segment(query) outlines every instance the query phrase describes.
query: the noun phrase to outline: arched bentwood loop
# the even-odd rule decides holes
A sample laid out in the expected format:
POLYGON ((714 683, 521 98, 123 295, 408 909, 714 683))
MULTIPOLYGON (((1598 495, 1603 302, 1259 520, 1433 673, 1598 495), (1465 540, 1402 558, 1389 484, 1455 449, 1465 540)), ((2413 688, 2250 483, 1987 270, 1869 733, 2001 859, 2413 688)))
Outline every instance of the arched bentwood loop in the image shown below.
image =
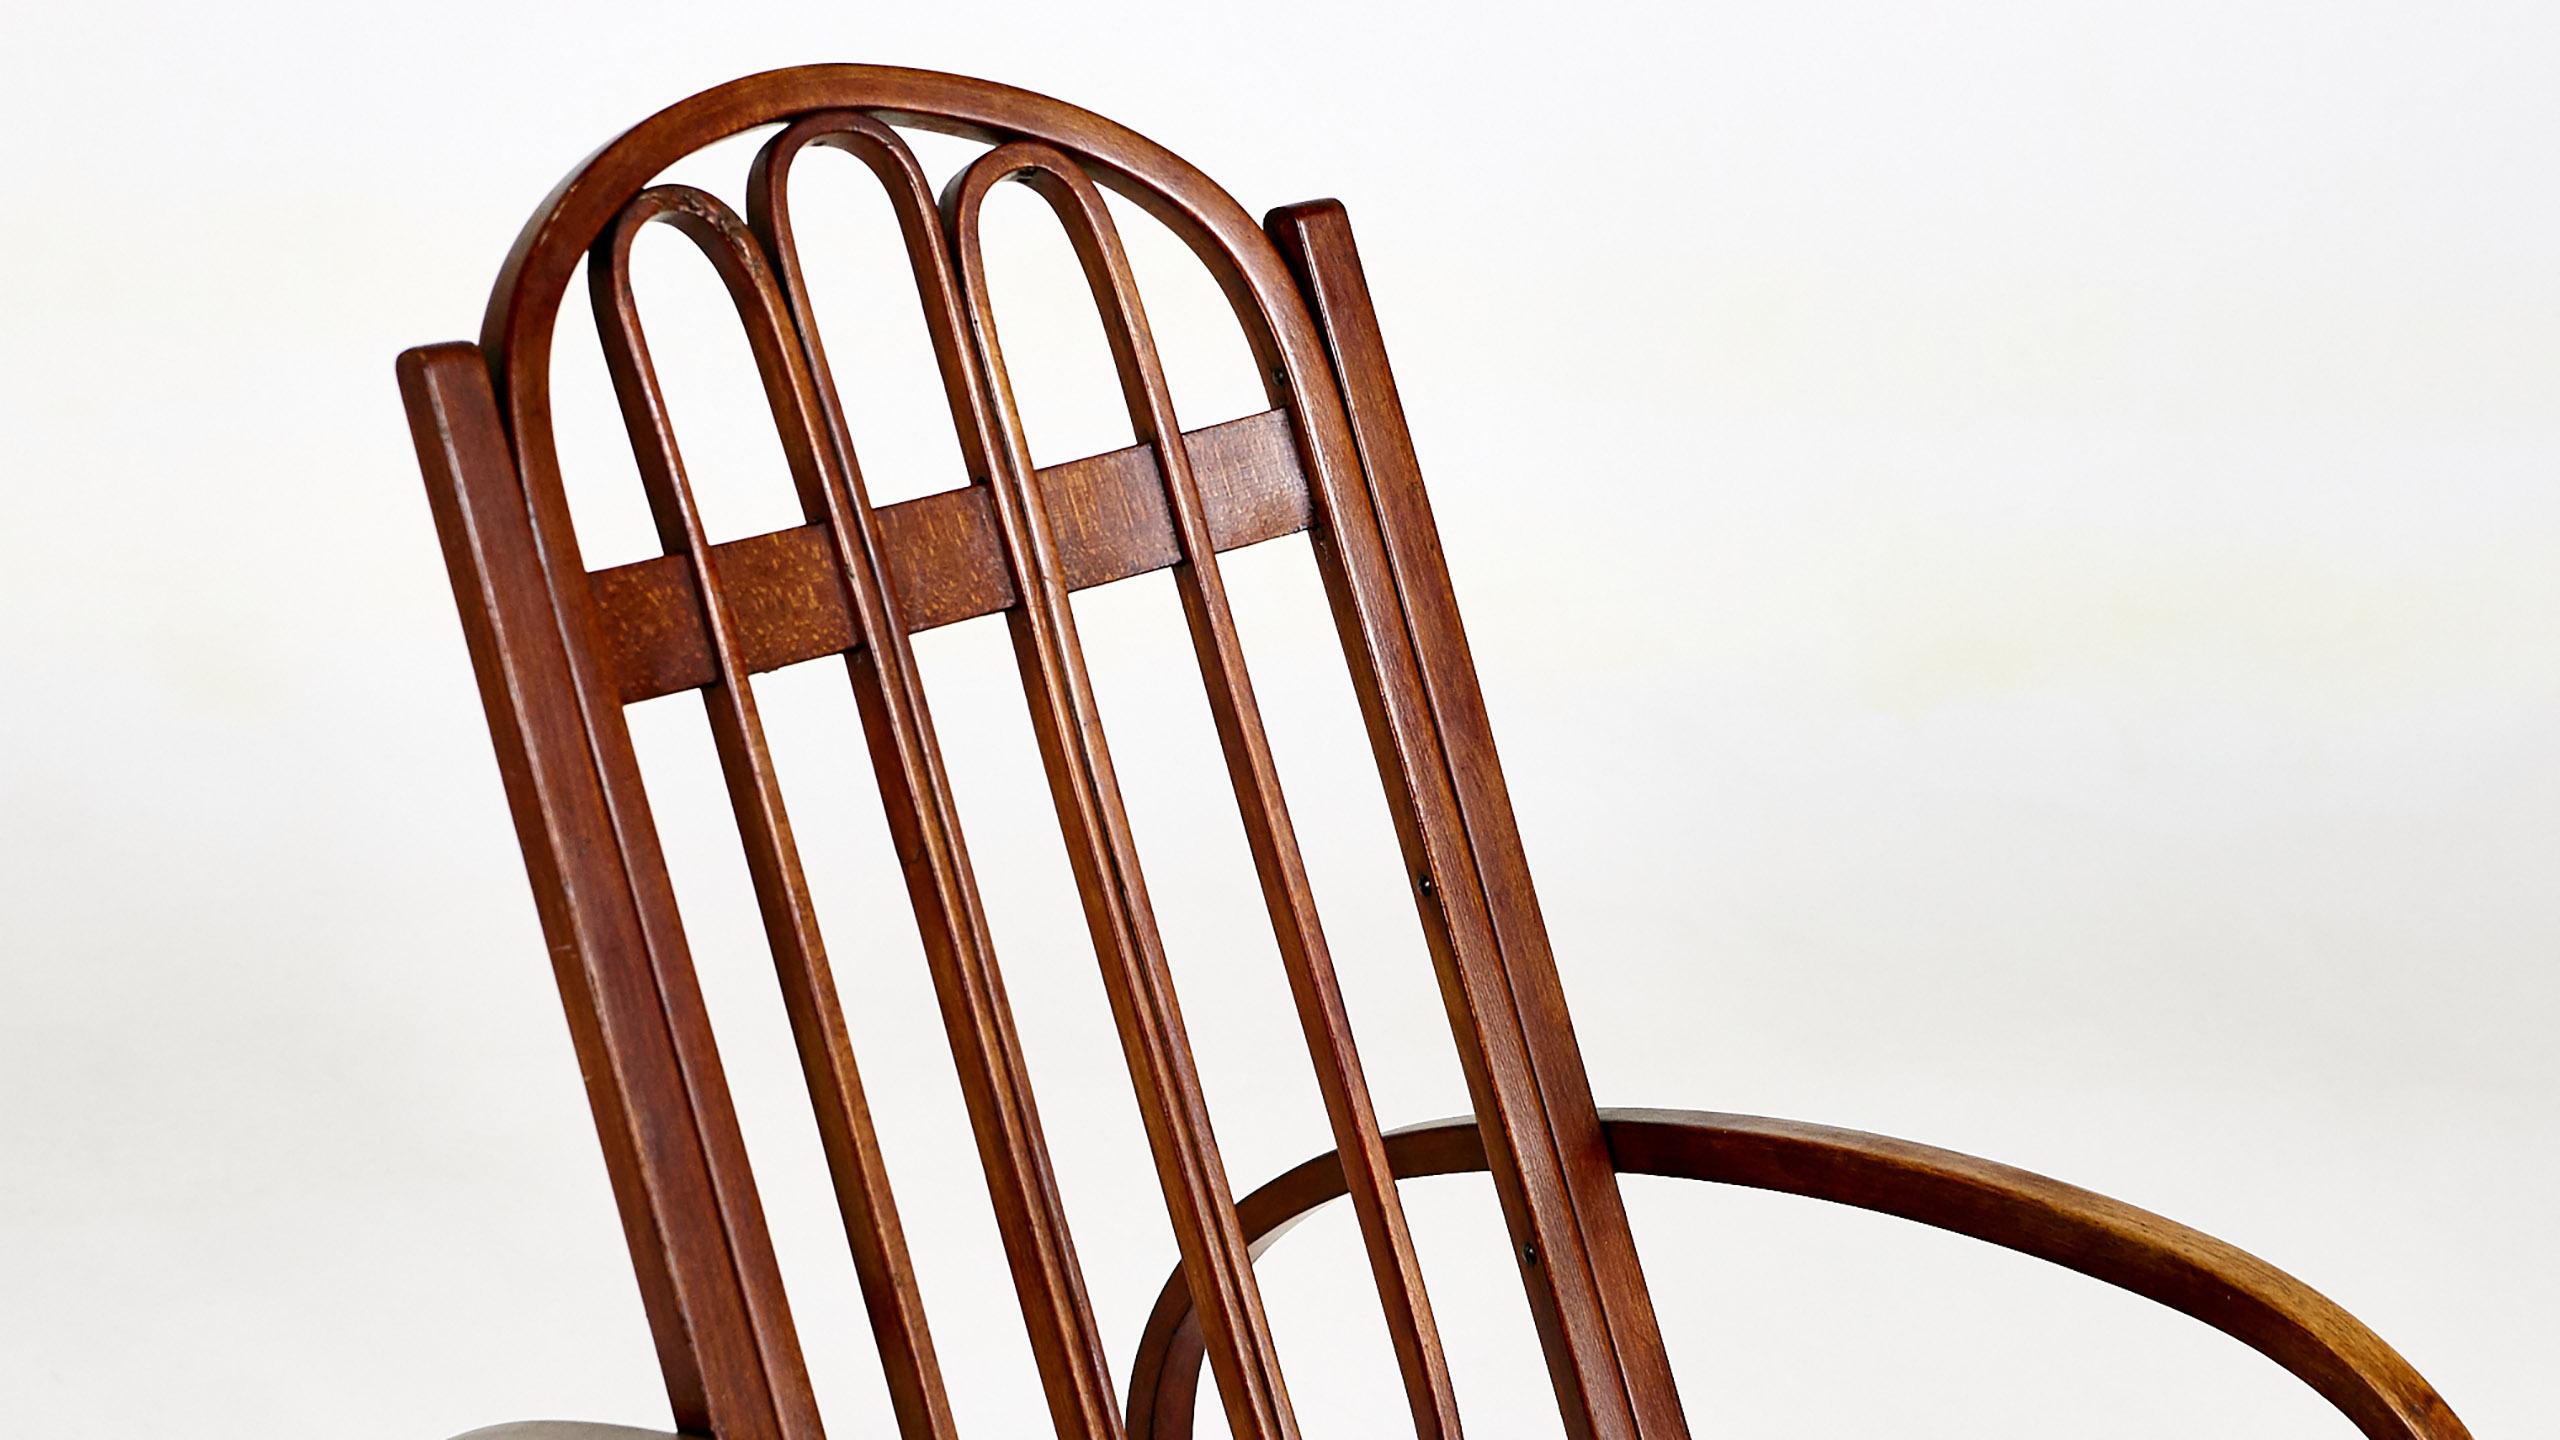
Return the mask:
MULTIPOLYGON (((398 371, 488 716, 678 1426, 720 1440, 816 1440, 821 1428, 623 714, 630 702, 697 689, 707 710, 900 1430, 910 1440, 957 1432, 750 676, 831 656, 847 666, 1043 1388, 1061 1440, 1187 1437, 1204 1362, 1234 1434, 1270 1440, 1299 1433, 1253 1263, 1307 1209, 1349 1197, 1420 1437, 1457 1436, 1460 1416, 1396 1186, 1401 1177, 1483 1170, 1495 1184, 1568 1433, 1597 1440, 1689 1434, 1616 1184, 1619 1173, 1673 1175, 1784 1191, 1903 1216, 2045 1258, 2184 1311, 2252 1345, 2313 1386, 2369 1436, 2454 1440, 2467 1432, 2405 1360, 2319 1294, 2244 1253, 2131 1207, 1988 1162, 1858 1133, 1704 1112, 1598 1110, 1570 1026, 1433 523, 1345 214, 1329 200, 1275 210, 1263 227, 1190 165, 1115 124, 1030 92, 927 72, 834 64, 767 73, 712 90, 641 123, 576 169, 527 225, 502 270, 479 340, 407 351, 398 371), (1004 615, 1181 1257, 1141 1341, 1125 1397, 1099 1339, 908 636, 991 613, 1004 615), (1171 569, 1337 1149, 1237 1197, 1213 1132, 1075 628, 1073 591, 1171 569), (1219 572, 1221 551, 1308 532, 1352 672, 1476 1109, 1470 1118, 1381 1132, 1219 572), (899 224, 970 484, 875 508, 803 281, 789 200, 794 162, 812 145, 849 152, 882 184, 899 224), (652 222, 681 231, 712 264, 743 325, 804 517, 796 528, 718 543, 703 528, 629 282, 633 239, 652 222), (1104 325, 1135 444, 1043 468, 1028 453, 988 295, 980 225, 988 193, 1010 179, 1040 194, 1067 235, 1104 325), (591 573, 578 558, 549 417, 550 344, 579 261, 664 554, 591 573), (1104 188, 1164 221, 1218 280, 1262 369, 1268 409, 1197 429, 1180 424, 1104 188), (660 173, 715 140, 779 125, 747 175, 746 214, 660 173), (936 196, 898 129, 957 134, 992 146, 936 196)), ((1712 1434, 1713 1395, 1691 1397, 1712 1434)))

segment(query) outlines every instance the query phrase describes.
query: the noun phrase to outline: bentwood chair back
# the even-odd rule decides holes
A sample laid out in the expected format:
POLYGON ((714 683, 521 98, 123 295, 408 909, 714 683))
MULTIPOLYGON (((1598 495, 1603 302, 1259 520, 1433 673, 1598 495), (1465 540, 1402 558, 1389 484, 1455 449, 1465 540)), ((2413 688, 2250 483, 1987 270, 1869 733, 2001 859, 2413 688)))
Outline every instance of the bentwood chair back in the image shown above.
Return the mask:
POLYGON ((1703 1112, 1598 1110, 1570 1024, 1439 543, 1344 210, 1328 200, 1276 209, 1261 225, 1200 171, 1121 126, 1029 91, 917 70, 827 64, 752 76, 647 119, 581 164, 543 203, 505 261, 478 340, 408 351, 399 373, 502 771, 678 1426, 723 1440, 816 1440, 821 1427, 623 712, 636 701, 693 690, 705 704, 902 1436, 938 1440, 956 1433, 939 1362, 886 1170, 750 677, 832 658, 848 671, 1052 1422, 1066 1440, 1187 1436, 1203 1360, 1232 1433, 1267 1440, 1299 1433, 1254 1272, 1262 1246, 1310 1207, 1350 1198, 1418 1436, 1457 1436, 1461 1420, 1395 1181, 1468 1169, 1491 1175, 1568 1433, 1673 1440, 1689 1432, 1617 1184, 1619 1172, 1687 1175, 1880 1209, 2042 1256, 2199 1316, 2293 1369, 2374 1437, 2461 1437, 2462 1426, 2401 1358, 2320 1296, 2241 1252, 2116 1202, 1987 1162, 1853 1132, 1703 1112), (1004 615, 1180 1257, 1120 1393, 1096 1327, 909 636, 924 629, 1004 615), (1239 1198, 1213 1132, 1069 603, 1076 590, 1170 569, 1337 1148, 1239 1198), (1374 1111, 1221 576, 1220 553, 1302 531, 1311 535, 1476 1110, 1472 1117, 1386 1132, 1374 1111), (820 145, 851 153, 879 180, 896 214, 969 483, 875 507, 804 282, 789 196, 799 158, 820 145), (632 294, 633 237, 655 222, 688 236, 734 300, 798 496, 801 525, 718 541, 705 528, 632 294), (1023 181, 1055 212, 1105 326, 1134 445, 1046 465, 1029 453, 988 295, 982 221, 991 189, 1023 181), (589 572, 568 514, 550 411, 554 328, 580 262, 663 555, 589 572), (1193 429, 1178 418, 1105 189, 1170 226, 1221 286, 1262 373, 1267 409, 1193 429), (744 179, 744 210, 659 176, 696 149, 775 126, 744 179), (899 131, 938 130, 991 145, 937 194, 899 131))

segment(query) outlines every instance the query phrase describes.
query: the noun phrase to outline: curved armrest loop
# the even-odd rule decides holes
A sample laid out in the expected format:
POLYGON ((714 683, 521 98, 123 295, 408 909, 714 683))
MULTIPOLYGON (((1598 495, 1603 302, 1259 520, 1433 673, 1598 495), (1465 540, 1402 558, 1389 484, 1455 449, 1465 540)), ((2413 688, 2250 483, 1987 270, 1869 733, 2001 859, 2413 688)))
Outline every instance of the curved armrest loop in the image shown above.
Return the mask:
MULTIPOLYGON (((2372 1440, 2469 1440, 2469 1433, 2440 1396, 2397 1352, 2334 1302, 2256 1256, 2147 1211, 2028 1171, 1937 1148, 1851 1130, 1757 1117, 1686 1110, 1618 1109, 1601 1112, 1611 1154, 1619 1172, 1701 1180, 1810 1197, 1899 1217, 1988 1242, 2063 1266, 2185 1313, 2253 1347, 2310 1385, 2372 1440)), ((1189 1440, 1200 1360, 1197 1325, 1178 1272, 1161 1292, 1132 1371, 1128 1429, 1131 1440, 1189 1440)), ((1327 1153, 1284 1173, 1239 1202, 1240 1219, 1257 1257, 1305 1216, 1344 1193, 1339 1163, 1327 1153)), ((1390 1166, 1397 1179, 1483 1170, 1485 1158, 1474 1119, 1461 1117, 1395 1131, 1386 1137, 1390 1166)))

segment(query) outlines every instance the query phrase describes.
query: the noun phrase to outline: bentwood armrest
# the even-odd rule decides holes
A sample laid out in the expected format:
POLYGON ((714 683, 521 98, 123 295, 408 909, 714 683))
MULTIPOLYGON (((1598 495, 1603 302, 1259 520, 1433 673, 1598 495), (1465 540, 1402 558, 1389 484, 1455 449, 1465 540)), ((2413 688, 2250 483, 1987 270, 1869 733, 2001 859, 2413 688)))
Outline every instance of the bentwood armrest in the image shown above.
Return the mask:
MULTIPOLYGON (((1710 1181, 1808 1197, 1909 1219, 2050 1261, 2181 1311, 2255 1348, 2307 1383, 2374 1440, 2467 1440, 2469 1433, 2431 1386, 2388 1344, 2324 1295, 2248 1252, 2145 1210, 2035 1173, 1940 1148, 1857 1131, 1757 1116, 1670 1109, 1612 1109, 1601 1112, 1608 1147, 1618 1172, 1710 1181)), ((1142 1338, 1131 1381, 1131 1440, 1182 1440, 1190 1434, 1201 1342, 1179 1275, 1164 1287, 1142 1338)), ((1345 1193, 1339 1161, 1329 1152, 1280 1175, 1238 1202, 1244 1230, 1257 1257, 1299 1221, 1345 1193)), ((1481 1171, 1486 1163, 1480 1131, 1472 1116, 1398 1129, 1384 1138, 1396 1179, 1481 1171)))

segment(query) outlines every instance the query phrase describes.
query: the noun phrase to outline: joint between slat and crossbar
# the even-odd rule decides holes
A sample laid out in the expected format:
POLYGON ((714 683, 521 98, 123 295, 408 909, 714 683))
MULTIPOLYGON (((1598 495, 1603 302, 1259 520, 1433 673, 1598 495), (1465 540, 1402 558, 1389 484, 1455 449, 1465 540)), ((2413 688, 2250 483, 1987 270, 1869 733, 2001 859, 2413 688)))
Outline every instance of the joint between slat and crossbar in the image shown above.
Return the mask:
MULTIPOLYGON (((824 526, 807 525, 722 543, 710 552, 731 606, 747 670, 761 673, 855 649, 859 644, 824 526)), ((884 558, 910 634, 1008 610, 1018 602, 988 491, 976 484, 877 508, 884 558)), ((1171 567, 1182 555, 1154 447, 1140 445, 1043 468, 1037 477, 1056 527, 1060 562, 1070 590, 1078 590, 1171 567)), ((701 687, 719 674, 690 562, 683 555, 664 555, 591 573, 601 646, 625 704, 701 687)), ((1305 531, 1313 515, 1288 413, 1276 408, 1184 433, 1216 548, 1232 550, 1305 531)))

